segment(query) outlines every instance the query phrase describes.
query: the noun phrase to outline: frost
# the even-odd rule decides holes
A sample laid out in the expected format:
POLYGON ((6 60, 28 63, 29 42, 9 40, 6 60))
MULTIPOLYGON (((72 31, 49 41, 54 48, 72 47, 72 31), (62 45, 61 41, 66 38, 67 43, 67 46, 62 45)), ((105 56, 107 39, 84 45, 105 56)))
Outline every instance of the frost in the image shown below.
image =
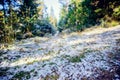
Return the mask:
MULTIPOLYGON (((101 28, 97 30, 96 29, 91 31, 84 32, 80 34, 81 33, 74 33, 63 35, 59 35, 48 38, 43 37, 37 37, 24 40, 20 41, 21 42, 16 42, 8 48, 9 51, 1 56, 0 57, 1 61, 0 63, 0 67, 9 67, 10 69, 8 71, 14 74, 9 75, 9 74, 3 77, 0 77, 0 79, 6 79, 6 77, 9 79, 13 77, 18 71, 25 71, 30 72, 31 78, 30 76, 29 80, 38 80, 46 78, 46 77, 54 74, 57 75, 58 79, 59 80, 66 80, 64 79, 73 80, 79 80, 83 78, 84 77, 88 78, 89 77, 96 77, 100 75, 98 74, 94 75, 96 72, 96 70, 99 71, 99 69, 105 70, 109 71, 111 68, 111 64, 108 63, 109 60, 108 55, 109 55, 108 52, 112 52, 113 47, 117 47, 115 40, 115 39, 120 38, 119 35, 119 33, 115 33, 115 32, 120 30, 120 26, 119 26, 111 28, 105 29, 103 29, 101 28), (71 57, 80 56, 81 54, 85 56, 83 57, 79 57, 80 59, 80 61, 77 60, 77 62, 69 62, 71 61, 67 58, 71 57)), ((114 63, 117 63, 118 65, 119 61, 118 61, 114 63)))

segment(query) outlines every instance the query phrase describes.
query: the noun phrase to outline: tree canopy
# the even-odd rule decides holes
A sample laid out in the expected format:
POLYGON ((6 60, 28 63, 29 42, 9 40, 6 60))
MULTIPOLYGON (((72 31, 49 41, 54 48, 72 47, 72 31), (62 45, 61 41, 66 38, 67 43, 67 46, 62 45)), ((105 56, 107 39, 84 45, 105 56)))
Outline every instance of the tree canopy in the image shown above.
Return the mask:
POLYGON ((68 28, 69 29, 70 29, 73 31, 82 31, 86 28, 92 26, 90 25, 102 24, 102 26, 110 26, 111 24, 114 25, 116 24, 115 21, 119 22, 120 20, 120 1, 118 0, 59 0, 59 4, 60 2, 62 9, 61 7, 60 19, 59 24, 57 21, 56 17, 54 15, 54 11, 51 7, 51 13, 49 17, 46 11, 47 8, 43 0, 0 0, 1 9, 0 12, 0 42, 11 42, 14 40, 18 39, 23 38, 23 36, 27 35, 27 37, 29 37, 37 35, 37 36, 42 35, 42 36, 46 33, 55 33, 55 32, 53 28, 54 25, 54 29, 57 26, 58 30, 61 31, 68 28), (37 24, 37 28, 36 26, 37 24), (39 29, 38 27, 39 25, 39 29), (113 21, 115 22, 112 22, 113 21))
MULTIPOLYGON (((52 28, 52 25, 48 24, 49 20, 48 22, 48 16, 46 12, 46 7, 43 1, 41 0, 0 0, 0 4, 3 8, 0 11, 0 34, 1 32, 0 38, 0 42, 11 42, 17 38, 19 38, 19 39, 23 37, 23 35, 27 33, 27 34, 29 33, 28 37, 30 37, 34 35, 32 34, 37 34, 36 30, 36 26, 34 25, 39 24, 40 27, 41 25, 46 23, 47 24, 43 26, 51 26, 52 28)), ((39 28, 39 33, 43 34, 42 33, 42 32, 39 28)))
POLYGON ((111 20, 119 21, 120 19, 120 1, 118 0, 70 0, 70 2, 68 6, 63 6, 66 5, 62 3, 63 5, 61 12, 61 19, 59 23, 60 28, 61 27, 60 29, 72 28, 74 30, 83 30, 85 28, 91 26, 89 25, 94 25, 98 23, 101 23, 102 21, 103 20, 109 22, 113 21, 111 20), (69 10, 66 10, 67 9, 69 10))

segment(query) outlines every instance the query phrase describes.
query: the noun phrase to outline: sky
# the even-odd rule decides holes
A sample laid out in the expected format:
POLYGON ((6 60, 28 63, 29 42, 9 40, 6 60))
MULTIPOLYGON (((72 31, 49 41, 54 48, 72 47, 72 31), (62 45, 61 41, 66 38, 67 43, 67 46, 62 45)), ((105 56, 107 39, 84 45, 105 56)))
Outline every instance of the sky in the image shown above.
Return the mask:
MULTIPOLYGON (((51 12, 51 8, 53 8, 54 14, 57 19, 58 22, 59 20, 60 8, 60 4, 58 0, 44 0, 44 2, 47 7, 47 11, 49 16, 51 12)), ((0 9, 2 9, 2 6, 0 4, 0 9)))
POLYGON ((56 17, 58 21, 59 19, 60 9, 60 5, 58 1, 59 0, 44 0, 44 2, 47 7, 47 11, 49 16, 51 12, 51 6, 53 8, 55 17, 56 17))
POLYGON ((3 8, 2 4, 1 6, 0 4, 0 10, 4 9, 3 8))

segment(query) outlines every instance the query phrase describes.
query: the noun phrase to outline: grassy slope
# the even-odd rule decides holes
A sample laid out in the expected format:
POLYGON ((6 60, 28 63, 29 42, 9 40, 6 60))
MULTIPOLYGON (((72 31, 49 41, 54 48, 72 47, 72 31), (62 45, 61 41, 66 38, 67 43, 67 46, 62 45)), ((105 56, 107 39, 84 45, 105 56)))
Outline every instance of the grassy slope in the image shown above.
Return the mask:
POLYGON ((115 74, 118 69, 120 60, 119 61, 120 43, 120 26, 115 26, 117 27, 105 28, 92 28, 88 29, 81 33, 77 32, 76 32, 69 34, 64 34, 56 36, 49 38, 42 38, 38 37, 29 39, 23 40, 12 45, 11 45, 6 49, 0 49, 4 51, 0 57, 0 68, 1 66, 0 75, 1 73, 0 78, 1 79, 7 80, 9 78, 21 80, 23 79, 36 80, 40 80, 44 79, 49 80, 57 80, 55 79, 64 80, 69 80, 73 79, 78 80, 82 79, 83 80, 109 80, 115 78, 115 76, 117 76, 116 78, 119 78, 118 74, 115 74))

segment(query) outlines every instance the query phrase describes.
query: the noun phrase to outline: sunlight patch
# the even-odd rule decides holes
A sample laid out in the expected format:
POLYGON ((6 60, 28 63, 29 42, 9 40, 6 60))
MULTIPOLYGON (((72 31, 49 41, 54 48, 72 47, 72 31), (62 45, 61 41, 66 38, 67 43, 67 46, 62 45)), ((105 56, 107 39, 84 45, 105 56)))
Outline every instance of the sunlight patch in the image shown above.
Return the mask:
POLYGON ((47 55, 45 56, 33 58, 29 57, 30 58, 25 58, 19 59, 19 60, 14 62, 10 64, 10 67, 21 66, 27 64, 34 64, 32 63, 37 62, 49 60, 53 58, 54 57, 56 56, 51 55, 47 55))

